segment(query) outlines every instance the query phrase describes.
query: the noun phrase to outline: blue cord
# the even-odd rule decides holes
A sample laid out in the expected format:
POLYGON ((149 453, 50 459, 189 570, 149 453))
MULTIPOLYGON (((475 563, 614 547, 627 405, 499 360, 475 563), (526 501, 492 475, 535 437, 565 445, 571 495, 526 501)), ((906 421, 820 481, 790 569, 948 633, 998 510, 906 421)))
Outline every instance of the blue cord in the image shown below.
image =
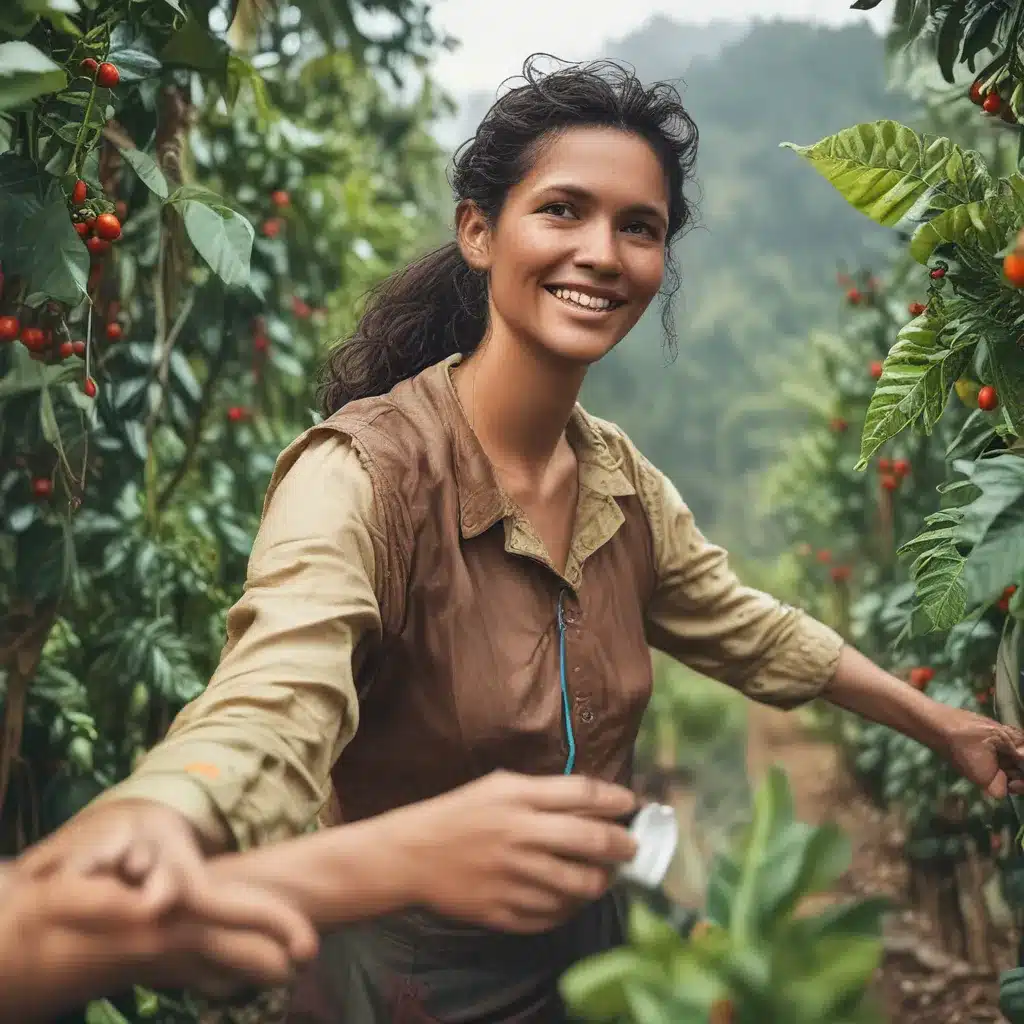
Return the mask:
POLYGON ((559 638, 560 681, 563 704, 563 712, 567 737, 568 755, 564 769, 564 774, 571 774, 574 768, 576 753, 575 737, 572 725, 570 704, 567 681, 566 628, 564 612, 564 605, 565 589, 559 592, 557 611, 557 618, 559 638))

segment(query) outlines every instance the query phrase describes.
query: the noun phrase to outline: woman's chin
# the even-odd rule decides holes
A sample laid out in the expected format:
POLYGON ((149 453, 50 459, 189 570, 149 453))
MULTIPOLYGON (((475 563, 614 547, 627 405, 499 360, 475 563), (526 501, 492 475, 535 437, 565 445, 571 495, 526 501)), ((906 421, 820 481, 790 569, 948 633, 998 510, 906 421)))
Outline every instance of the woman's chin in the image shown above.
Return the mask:
POLYGON ((617 345, 621 338, 617 332, 612 333, 606 329, 598 331, 592 327, 567 327, 563 324, 544 332, 538 340, 538 344, 549 356, 558 361, 588 366, 600 360, 617 345))

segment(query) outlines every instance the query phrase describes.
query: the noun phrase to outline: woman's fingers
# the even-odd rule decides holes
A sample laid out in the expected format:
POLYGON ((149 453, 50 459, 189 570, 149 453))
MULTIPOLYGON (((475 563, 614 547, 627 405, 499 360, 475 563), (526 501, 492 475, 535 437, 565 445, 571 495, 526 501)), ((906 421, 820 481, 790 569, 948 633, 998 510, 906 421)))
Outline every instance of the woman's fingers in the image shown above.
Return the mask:
POLYGON ((637 848, 636 841, 626 828, 613 822, 561 813, 530 812, 516 817, 513 826, 522 846, 531 849, 543 850, 569 859, 604 865, 626 863, 634 858, 637 848))
POLYGON ((628 814, 637 808, 637 796, 625 787, 580 775, 546 776, 505 775, 501 779, 501 784, 510 788, 512 797, 538 810, 578 814, 614 820, 628 814))
POLYGON ((529 885, 529 890, 539 895, 534 908, 539 911, 547 908, 596 900, 606 891, 611 881, 612 871, 608 868, 590 864, 566 860, 546 852, 531 852, 518 859, 515 865, 516 877, 529 885), (554 895, 554 902, 547 900, 548 895, 554 895))

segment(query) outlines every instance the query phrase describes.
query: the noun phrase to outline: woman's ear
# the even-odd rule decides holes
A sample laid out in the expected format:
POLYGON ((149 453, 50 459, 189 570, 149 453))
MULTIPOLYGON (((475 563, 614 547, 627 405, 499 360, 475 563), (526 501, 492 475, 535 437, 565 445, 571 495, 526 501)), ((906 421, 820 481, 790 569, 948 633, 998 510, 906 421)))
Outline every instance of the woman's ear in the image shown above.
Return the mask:
POLYGON ((486 217, 476 204, 469 200, 462 200, 456 208, 456 238, 464 260, 470 268, 479 272, 489 272, 491 264, 491 229, 486 217))

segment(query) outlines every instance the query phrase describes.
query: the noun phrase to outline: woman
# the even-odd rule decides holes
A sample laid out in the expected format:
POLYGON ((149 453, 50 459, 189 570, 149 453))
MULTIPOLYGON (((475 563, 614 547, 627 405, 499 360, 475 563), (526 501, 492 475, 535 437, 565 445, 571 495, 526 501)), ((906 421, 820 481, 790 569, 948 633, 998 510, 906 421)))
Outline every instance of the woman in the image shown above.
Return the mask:
MULTIPOLYGON (((653 685, 649 644, 759 700, 789 708, 818 696, 928 743, 995 797, 1020 788, 1024 737, 987 719, 935 703, 878 668, 809 616, 739 584, 723 551, 705 539, 677 491, 615 427, 587 415, 576 403, 587 369, 624 339, 659 291, 672 292, 671 245, 691 219, 684 191, 695 158, 696 130, 672 88, 645 88, 631 73, 610 64, 563 68, 545 76, 528 63, 525 84, 499 99, 455 162, 456 240, 394 275, 372 296, 356 332, 330 359, 322 392, 327 418, 283 452, 271 483, 243 597, 231 612, 224 658, 205 694, 182 712, 168 737, 127 781, 91 811, 93 826, 126 820, 140 843, 165 831, 212 851, 263 842, 304 829, 334 788, 342 820, 355 822, 441 793, 500 768, 541 775, 577 773, 627 784, 634 740, 653 685)), ((406 910, 325 938, 317 972, 320 1021, 548 1022, 562 1019, 556 980, 568 965, 621 939, 614 898, 606 891, 579 905, 563 898, 553 848, 525 854, 509 872, 507 916, 484 928, 456 924, 446 913, 406 910)))
POLYGON ((315 926, 330 927, 421 904, 470 923, 516 928, 506 908, 517 877, 506 868, 535 849, 557 848, 575 860, 561 867, 561 876, 546 880, 570 899, 602 891, 610 864, 630 859, 636 851, 632 838, 613 820, 633 811, 636 797, 627 789, 577 776, 545 779, 496 773, 440 797, 361 822, 242 854, 224 856, 176 879, 172 867, 188 863, 172 855, 153 859, 122 823, 89 842, 90 874, 50 857, 47 842, 0 869, 0 1024, 29 1024, 133 984, 191 988, 219 998, 247 984, 276 985, 290 980, 293 965, 310 960, 317 950, 315 926))

